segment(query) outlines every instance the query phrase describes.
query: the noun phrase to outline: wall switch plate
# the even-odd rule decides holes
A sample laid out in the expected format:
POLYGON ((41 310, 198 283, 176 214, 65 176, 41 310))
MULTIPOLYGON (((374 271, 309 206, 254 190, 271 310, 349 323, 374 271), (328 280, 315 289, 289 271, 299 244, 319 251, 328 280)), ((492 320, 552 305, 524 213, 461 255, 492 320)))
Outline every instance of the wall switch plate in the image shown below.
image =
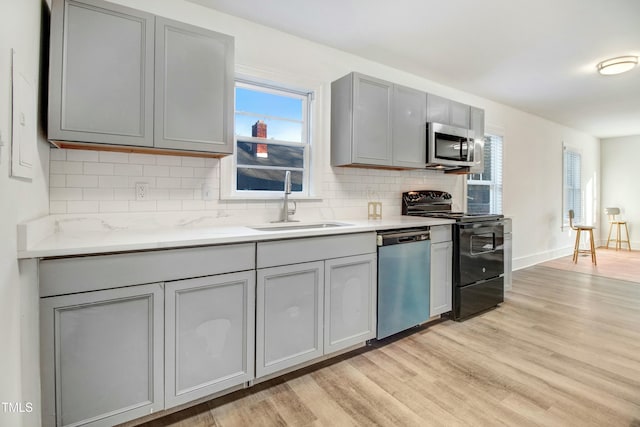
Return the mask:
POLYGON ((213 188, 210 184, 204 183, 203 183, 201 187, 201 190, 202 200, 209 201, 210 201, 214 199, 213 192, 213 188))
POLYGON ((142 201, 147 200, 149 188, 148 189, 149 184, 147 183, 136 183, 135 186, 136 201, 142 201))

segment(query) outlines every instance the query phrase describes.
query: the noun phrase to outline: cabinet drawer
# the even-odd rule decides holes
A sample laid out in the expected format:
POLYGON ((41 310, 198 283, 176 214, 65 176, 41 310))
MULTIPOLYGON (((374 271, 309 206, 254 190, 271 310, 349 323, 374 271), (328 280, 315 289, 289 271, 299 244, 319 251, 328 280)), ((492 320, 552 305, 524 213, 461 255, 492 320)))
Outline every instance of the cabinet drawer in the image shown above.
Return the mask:
POLYGON ((283 240, 279 241, 261 242, 257 243, 257 268, 261 268, 292 264, 357 255, 376 252, 376 232, 363 233, 283 240))
POLYGON ((255 243, 242 244, 128 253, 70 258, 50 259, 41 261, 39 265, 40 283, 40 296, 43 297, 135 285, 154 282, 159 282, 255 269, 255 243))
POLYGON ((438 226, 430 226, 430 236, 432 244, 443 242, 452 241, 452 234, 451 225, 442 225, 438 226))

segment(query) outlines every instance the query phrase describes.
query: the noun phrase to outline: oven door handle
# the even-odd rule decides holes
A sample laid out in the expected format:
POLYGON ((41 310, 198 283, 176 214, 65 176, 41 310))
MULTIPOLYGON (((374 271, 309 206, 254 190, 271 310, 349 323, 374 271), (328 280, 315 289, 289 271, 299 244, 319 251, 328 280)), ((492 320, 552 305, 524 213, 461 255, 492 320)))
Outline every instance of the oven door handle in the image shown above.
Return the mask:
POLYGON ((462 229, 472 229, 488 227, 503 226, 504 226, 504 221, 487 221, 489 222, 485 222, 463 223, 459 223, 459 227, 462 229))

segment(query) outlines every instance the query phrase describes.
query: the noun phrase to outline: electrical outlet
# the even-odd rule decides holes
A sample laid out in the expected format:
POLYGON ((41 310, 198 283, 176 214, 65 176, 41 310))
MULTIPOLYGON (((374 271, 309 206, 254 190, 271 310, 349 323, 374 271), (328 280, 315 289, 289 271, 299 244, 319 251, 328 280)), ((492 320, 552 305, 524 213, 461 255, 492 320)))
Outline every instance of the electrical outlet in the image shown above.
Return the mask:
POLYGON ((149 188, 148 189, 149 184, 147 183, 136 183, 135 185, 136 197, 136 201, 142 201, 147 200, 149 188))

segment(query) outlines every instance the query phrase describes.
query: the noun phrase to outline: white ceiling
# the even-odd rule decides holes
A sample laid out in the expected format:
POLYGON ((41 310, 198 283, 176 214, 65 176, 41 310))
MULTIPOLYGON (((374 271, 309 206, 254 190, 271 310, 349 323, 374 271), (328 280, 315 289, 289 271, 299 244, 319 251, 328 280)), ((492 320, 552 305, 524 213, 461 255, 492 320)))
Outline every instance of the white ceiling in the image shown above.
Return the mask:
POLYGON ((312 1, 290 0, 189 0, 196 3, 410 72, 428 79, 514 107, 584 131, 598 137, 640 135, 640 67, 619 76, 599 76, 595 64, 604 59, 629 54, 640 55, 640 0, 330 0, 312 1))

